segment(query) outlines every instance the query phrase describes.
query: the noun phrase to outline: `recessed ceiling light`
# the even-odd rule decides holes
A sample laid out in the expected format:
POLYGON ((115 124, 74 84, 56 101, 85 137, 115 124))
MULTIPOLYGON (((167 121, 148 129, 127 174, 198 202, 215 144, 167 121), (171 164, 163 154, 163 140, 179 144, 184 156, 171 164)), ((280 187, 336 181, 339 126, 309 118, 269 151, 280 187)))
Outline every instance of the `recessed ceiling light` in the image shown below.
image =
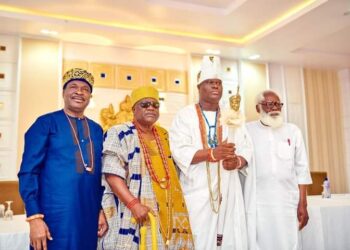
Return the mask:
POLYGON ((255 60, 261 57, 260 56, 259 54, 255 54, 248 57, 249 60, 255 60))
POLYGON ((60 35, 60 37, 62 40, 71 42, 89 44, 96 45, 109 46, 113 45, 113 41, 103 36, 93 34, 89 33, 79 32, 65 32, 60 35))
POLYGON ((45 35, 53 36, 57 36, 58 34, 58 32, 53 30, 44 29, 43 28, 40 32, 45 35))
POLYGON ((220 55, 221 54, 220 50, 211 49, 207 49, 206 52, 207 54, 214 55, 220 55))
POLYGON ((183 49, 179 48, 170 46, 162 45, 148 45, 144 46, 139 46, 135 47, 136 49, 147 50, 151 51, 162 52, 178 54, 184 54, 187 52, 183 49))

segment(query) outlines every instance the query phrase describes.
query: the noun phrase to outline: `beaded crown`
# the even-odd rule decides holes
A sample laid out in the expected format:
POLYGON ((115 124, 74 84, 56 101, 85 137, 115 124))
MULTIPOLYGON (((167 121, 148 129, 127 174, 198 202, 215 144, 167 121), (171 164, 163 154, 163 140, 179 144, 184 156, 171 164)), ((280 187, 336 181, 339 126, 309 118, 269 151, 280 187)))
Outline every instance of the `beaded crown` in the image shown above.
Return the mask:
POLYGON ((202 63, 201 61, 200 71, 197 76, 197 83, 200 84, 204 81, 210 79, 222 79, 221 72, 221 67, 220 58, 216 56, 203 56, 202 63))

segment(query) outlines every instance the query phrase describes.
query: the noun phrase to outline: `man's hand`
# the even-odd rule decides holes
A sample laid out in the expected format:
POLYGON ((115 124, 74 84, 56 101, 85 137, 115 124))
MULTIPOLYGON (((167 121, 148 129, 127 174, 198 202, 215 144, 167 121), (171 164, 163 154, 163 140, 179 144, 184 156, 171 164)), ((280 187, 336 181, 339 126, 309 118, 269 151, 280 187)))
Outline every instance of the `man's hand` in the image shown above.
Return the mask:
POLYGON ((108 230, 108 224, 103 210, 101 209, 100 213, 99 213, 98 230, 98 237, 101 237, 105 235, 105 234, 108 230))
POLYGON ((217 161, 229 159, 233 159, 235 155, 235 145, 236 144, 232 143, 223 142, 223 143, 219 145, 215 148, 213 150, 213 155, 214 157, 217 161))
POLYGON ((236 156, 235 158, 223 160, 222 165, 223 163, 223 168, 227 170, 233 170, 238 169, 240 168, 238 159, 237 158, 236 156))
POLYGON ((43 219, 39 218, 38 218, 30 221, 29 220, 30 230, 30 243, 32 247, 36 250, 47 250, 47 239, 52 240, 53 240, 46 224, 43 219))
POLYGON ((303 203, 299 202, 297 211, 297 215, 299 223, 299 230, 300 230, 306 226, 308 222, 309 218, 307 209, 307 205, 303 203))
POLYGON ((135 219, 136 219, 137 223, 141 223, 141 224, 148 220, 148 213, 150 210, 150 208, 140 203, 136 203, 131 209, 132 214, 135 219))

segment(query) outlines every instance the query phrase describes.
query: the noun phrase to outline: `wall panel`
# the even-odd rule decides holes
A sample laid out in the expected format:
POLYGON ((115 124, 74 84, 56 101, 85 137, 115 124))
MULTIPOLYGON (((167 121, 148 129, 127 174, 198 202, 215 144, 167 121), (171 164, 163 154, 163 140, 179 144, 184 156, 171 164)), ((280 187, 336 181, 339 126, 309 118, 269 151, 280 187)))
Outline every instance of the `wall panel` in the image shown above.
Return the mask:
POLYGON ((20 162, 24 145, 24 133, 36 119, 38 116, 58 109, 59 105, 59 95, 61 88, 59 78, 59 74, 61 66, 61 59, 59 56, 59 46, 58 42, 49 41, 23 38, 22 41, 20 73, 20 83, 18 133, 18 166, 20 162))
POLYGON ((242 71, 242 80, 244 100, 244 104, 245 110, 246 120, 249 121, 255 120, 259 118, 259 114, 256 111, 256 96, 268 87, 267 77, 266 70, 266 65, 262 64, 247 62, 243 62, 241 67, 242 71))

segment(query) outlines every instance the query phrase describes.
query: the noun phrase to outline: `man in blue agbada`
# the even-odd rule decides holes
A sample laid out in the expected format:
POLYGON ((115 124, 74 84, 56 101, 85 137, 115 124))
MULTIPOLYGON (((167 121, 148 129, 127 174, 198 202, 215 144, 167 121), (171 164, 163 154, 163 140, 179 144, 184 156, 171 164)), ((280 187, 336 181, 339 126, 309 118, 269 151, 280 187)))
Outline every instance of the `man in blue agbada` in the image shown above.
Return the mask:
POLYGON ((64 109, 46 114, 38 118, 25 134, 25 145, 22 162, 18 175, 21 195, 26 207, 27 219, 30 225, 30 239, 31 249, 39 250, 43 249, 78 250, 95 250, 97 246, 97 237, 103 235, 108 228, 101 206, 102 193, 101 180, 101 161, 103 137, 102 129, 98 124, 84 116, 84 111, 89 104, 94 80, 92 75, 86 71, 78 68, 68 71, 63 77, 63 89, 64 109))

